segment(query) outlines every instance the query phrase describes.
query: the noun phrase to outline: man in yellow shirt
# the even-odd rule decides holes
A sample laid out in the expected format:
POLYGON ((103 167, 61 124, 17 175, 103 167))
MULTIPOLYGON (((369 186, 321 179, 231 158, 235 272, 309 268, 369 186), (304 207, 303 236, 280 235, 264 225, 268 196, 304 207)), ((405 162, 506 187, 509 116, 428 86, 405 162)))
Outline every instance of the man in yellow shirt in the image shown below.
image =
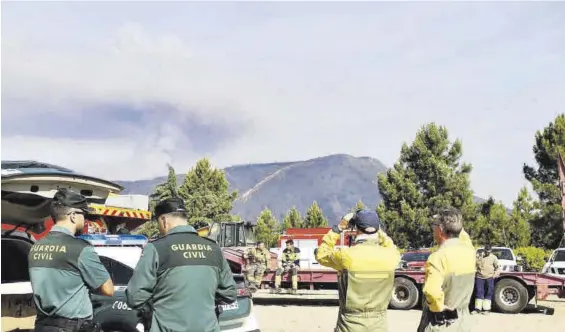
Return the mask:
POLYGON ((324 237, 320 246, 315 252, 316 259, 320 264, 337 270, 338 280, 339 303, 340 307, 335 332, 388 332, 387 309, 392 296, 392 290, 394 282, 394 272, 400 261, 400 253, 392 241, 381 229, 380 221, 377 214, 373 211, 367 210, 361 210, 344 216, 340 224, 333 227, 324 237), (351 227, 357 230, 357 235, 352 246, 347 248, 334 248, 344 230, 351 227))
POLYGON ((439 245, 439 249, 430 255, 425 265, 425 280, 423 288, 423 293, 426 299, 418 332, 428 332, 451 331, 464 332, 471 331, 468 320, 470 314, 468 309, 474 286, 476 257, 474 248, 465 240, 460 238, 463 227, 461 212, 454 208, 449 208, 441 211, 439 215, 435 216, 432 226, 435 241, 439 245))

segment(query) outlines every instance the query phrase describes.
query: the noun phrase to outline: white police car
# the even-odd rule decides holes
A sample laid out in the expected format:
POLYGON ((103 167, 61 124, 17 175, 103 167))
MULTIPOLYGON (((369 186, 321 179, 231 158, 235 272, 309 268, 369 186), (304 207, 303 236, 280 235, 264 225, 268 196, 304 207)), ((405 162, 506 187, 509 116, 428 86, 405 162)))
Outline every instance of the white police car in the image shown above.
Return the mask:
MULTIPOLYGON (((100 322, 104 331, 143 331, 143 325, 138 316, 138 312, 127 306, 125 295, 125 291, 134 269, 141 255, 142 247, 148 242, 147 238, 141 235, 83 235, 82 238, 88 241, 93 245, 101 260, 110 274, 115 286, 115 293, 113 297, 107 297, 99 295, 92 295, 95 320, 100 322)), ((238 289, 238 300, 232 304, 222 306, 222 312, 219 317, 221 331, 238 332, 249 332, 260 331, 253 310, 253 303, 244 276, 236 274, 234 278, 238 289)))

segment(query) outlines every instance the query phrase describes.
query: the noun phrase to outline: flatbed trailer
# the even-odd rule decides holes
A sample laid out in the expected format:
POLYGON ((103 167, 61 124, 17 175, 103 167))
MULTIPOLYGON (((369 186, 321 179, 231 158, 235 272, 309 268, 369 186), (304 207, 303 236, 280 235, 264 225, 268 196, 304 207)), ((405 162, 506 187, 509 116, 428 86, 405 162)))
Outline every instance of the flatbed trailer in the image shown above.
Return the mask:
MULTIPOLYGON (((531 272, 503 272, 495 281, 495 287, 493 299, 494 307, 500 312, 513 314, 521 312, 531 300, 535 300, 536 307, 537 301, 544 300, 550 295, 556 295, 561 298, 565 298, 565 278, 553 275, 531 272)), ((307 298, 315 300, 337 300, 337 271, 329 269, 300 269, 298 273, 299 291, 297 295, 292 295, 299 301, 307 298)), ((425 275, 424 271, 418 270, 400 270, 395 271, 395 280, 392 299, 390 305, 392 309, 408 310, 416 307, 422 303, 423 299, 422 291, 425 275)), ((271 294, 267 291, 274 284, 275 272, 277 265, 276 256, 273 253, 268 272, 264 276, 261 286, 261 290, 255 296, 262 299, 278 299, 290 301, 292 297, 287 294, 271 294)), ((223 248, 224 254, 234 272, 241 273, 245 264, 243 256, 244 248, 223 248)), ((286 273, 282 278, 283 283, 290 283, 290 277, 286 273)))

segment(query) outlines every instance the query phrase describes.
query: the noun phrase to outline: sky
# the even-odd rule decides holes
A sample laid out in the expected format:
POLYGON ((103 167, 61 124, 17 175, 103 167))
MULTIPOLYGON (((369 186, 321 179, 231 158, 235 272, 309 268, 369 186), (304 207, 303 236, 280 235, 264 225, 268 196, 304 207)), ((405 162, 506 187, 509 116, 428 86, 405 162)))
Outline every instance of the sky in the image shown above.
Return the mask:
POLYGON ((31 159, 58 164, 81 172, 113 180, 134 180, 166 175, 166 163, 170 163, 180 172, 186 172, 199 157, 209 157, 216 166, 277 161, 302 160, 335 153, 375 157, 390 166, 398 159, 402 142, 410 143, 421 126, 433 121, 447 127, 452 138, 463 142, 463 161, 473 163, 472 187, 477 196, 486 197, 490 195, 510 205, 525 182, 521 165, 534 162, 532 149, 535 134, 565 109, 565 2, 547 2, 203 2, 3 2, 1 14, 1 55, 2 159, 31 159))

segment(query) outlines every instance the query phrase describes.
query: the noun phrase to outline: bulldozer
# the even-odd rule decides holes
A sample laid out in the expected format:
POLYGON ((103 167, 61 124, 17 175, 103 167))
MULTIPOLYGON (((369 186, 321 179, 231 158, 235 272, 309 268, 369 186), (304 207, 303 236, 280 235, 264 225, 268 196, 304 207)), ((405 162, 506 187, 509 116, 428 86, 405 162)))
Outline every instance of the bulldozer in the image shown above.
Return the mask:
MULTIPOLYGON (((233 273, 245 273, 245 267, 246 263, 245 254, 248 249, 255 246, 257 242, 254 230, 255 225, 250 222, 244 221, 228 221, 224 222, 213 222, 208 226, 200 228, 197 231, 200 236, 214 240, 222 249, 224 256, 228 262, 233 273)), ((271 260, 269 266, 270 270, 275 270, 277 266, 277 255, 271 252, 271 260)))

